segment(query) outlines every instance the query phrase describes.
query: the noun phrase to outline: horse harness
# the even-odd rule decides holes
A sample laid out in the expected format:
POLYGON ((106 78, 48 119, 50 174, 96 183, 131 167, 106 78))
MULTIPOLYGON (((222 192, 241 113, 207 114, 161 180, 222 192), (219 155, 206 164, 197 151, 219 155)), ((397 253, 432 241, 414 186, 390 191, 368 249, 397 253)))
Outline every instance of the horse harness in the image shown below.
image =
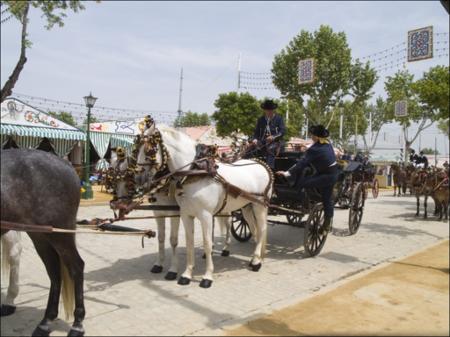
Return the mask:
MULTIPOLYGON (((155 166, 157 164, 156 171, 152 185, 142 192, 143 194, 150 193, 155 193, 168 185, 172 179, 177 179, 177 188, 182 188, 183 185, 205 177, 212 178, 223 186, 225 190, 225 195, 221 205, 214 215, 219 214, 226 206, 230 194, 233 198, 241 197, 255 203, 268 207, 270 199, 269 192, 273 184, 274 179, 272 171, 266 163, 256 159, 252 159, 253 163, 238 165, 227 162, 225 163, 234 166, 261 165, 269 172, 269 182, 266 187, 263 194, 251 193, 243 190, 237 186, 230 183, 222 176, 217 171, 218 166, 215 160, 220 160, 218 155, 217 146, 210 146, 203 144, 196 145, 196 155, 193 161, 179 168, 173 172, 169 172, 168 163, 169 154, 164 144, 160 133, 157 129, 152 135, 148 136, 138 137, 135 142, 135 147, 136 157, 140 145, 144 142, 144 153, 149 163, 144 163, 144 165, 155 166), (158 145, 161 150, 162 156, 162 163, 158 166, 156 158, 156 154, 158 150, 158 145), (183 170, 188 166, 189 170, 183 170)), ((143 165, 139 162, 138 165, 143 165)))

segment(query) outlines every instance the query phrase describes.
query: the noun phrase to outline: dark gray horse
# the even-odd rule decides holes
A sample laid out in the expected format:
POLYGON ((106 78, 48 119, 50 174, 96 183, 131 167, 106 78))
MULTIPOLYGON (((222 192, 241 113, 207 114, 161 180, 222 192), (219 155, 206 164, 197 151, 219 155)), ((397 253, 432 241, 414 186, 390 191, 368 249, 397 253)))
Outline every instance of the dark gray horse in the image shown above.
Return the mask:
MULTIPOLYGON (((80 199, 80 180, 70 163, 52 154, 39 150, 11 149, 0 151, 1 161, 1 220, 25 224, 51 226, 64 229, 76 229, 76 216, 80 199)), ((62 296, 66 315, 72 312, 75 299, 74 322, 68 336, 84 336, 82 322, 85 316, 83 293, 83 279, 84 263, 77 250, 75 242, 75 234, 27 232, 44 264, 51 282, 48 301, 44 318, 33 332, 33 336, 48 336, 50 332, 50 324, 58 315, 60 292, 62 296)), ((1 230, 2 235, 7 231, 1 230)))

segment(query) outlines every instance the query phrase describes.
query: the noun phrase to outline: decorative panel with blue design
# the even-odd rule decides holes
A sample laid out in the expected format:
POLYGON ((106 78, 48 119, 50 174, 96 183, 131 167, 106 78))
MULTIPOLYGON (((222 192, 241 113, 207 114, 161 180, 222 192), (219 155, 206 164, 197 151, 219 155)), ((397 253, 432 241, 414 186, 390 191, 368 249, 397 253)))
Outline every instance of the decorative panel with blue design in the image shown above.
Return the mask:
POLYGON ((408 32, 408 62, 416 61, 431 58, 433 57, 433 28, 434 27, 430 26, 414 30, 408 32))

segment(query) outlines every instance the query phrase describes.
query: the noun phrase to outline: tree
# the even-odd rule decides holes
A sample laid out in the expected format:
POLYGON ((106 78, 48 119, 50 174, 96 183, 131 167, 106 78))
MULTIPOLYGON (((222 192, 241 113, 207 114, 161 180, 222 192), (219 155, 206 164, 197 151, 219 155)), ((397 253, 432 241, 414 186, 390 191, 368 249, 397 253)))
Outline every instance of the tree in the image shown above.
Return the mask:
POLYGON ((77 125, 77 124, 73 116, 70 112, 61 111, 59 112, 55 112, 49 111, 49 114, 54 117, 72 126, 76 127, 77 125))
POLYGON ((436 155, 434 154, 438 155, 440 154, 438 150, 437 152, 437 149, 435 154, 435 150, 430 148, 425 148, 421 149, 421 152, 423 152, 423 154, 428 155, 436 155))
POLYGON ((339 107, 334 107, 332 113, 337 118, 333 118, 329 126, 330 138, 333 139, 335 144, 347 149, 349 146, 349 141, 352 136, 357 135, 361 136, 365 134, 368 125, 367 120, 364 116, 364 105, 355 104, 349 100, 345 100, 339 107), (342 138, 339 137, 340 129, 340 116, 341 110, 343 115, 342 138))
MULTIPOLYGON (((363 103, 372 96, 371 90, 378 78, 375 71, 368 63, 364 65, 357 60, 352 65, 351 56, 351 51, 348 46, 344 32, 335 33, 329 26, 322 25, 319 30, 312 33, 302 30, 280 53, 275 56, 272 66, 273 83, 285 98, 297 102, 304 108, 304 112, 311 124, 323 124, 332 129, 340 126, 335 120, 337 111, 336 106, 346 94, 352 95, 356 110, 361 109, 363 103), (308 58, 314 58, 315 62, 314 82, 310 84, 299 84, 297 70, 299 61, 308 58)), ((336 129, 330 131, 336 135, 336 129)))
POLYGON ((175 120, 174 125, 176 127, 188 127, 203 126, 210 125, 211 123, 210 118, 207 113, 202 113, 202 114, 189 111, 188 112, 183 115, 184 116, 179 117, 175 120))
MULTIPOLYGON (((445 109, 441 103, 441 99, 436 97, 434 94, 428 92, 427 85, 435 87, 442 85, 435 81, 443 80, 441 75, 435 77, 436 73, 440 74, 441 70, 437 71, 431 68, 429 72, 425 73, 421 80, 414 82, 414 75, 410 74, 407 70, 399 71, 393 76, 388 76, 384 86, 388 96, 386 103, 386 109, 388 116, 402 125, 406 150, 405 158, 412 144, 417 138, 421 132, 428 128, 444 113, 445 109), (397 117, 394 113, 395 102, 399 100, 407 100, 407 116, 403 117, 397 117), (405 129, 413 123, 418 123, 417 131, 409 137, 405 129)), ((448 90, 445 97, 448 103, 448 90)), ((448 106, 447 108, 447 117, 448 115, 448 106)))
MULTIPOLYGON (((87 120, 87 118, 85 118, 82 123, 79 127, 80 129, 85 130, 86 130, 87 120)), ((99 121, 96 117, 91 115, 90 118, 90 124, 94 123, 98 123, 99 121)))
POLYGON ((445 119, 443 119, 438 122, 438 126, 439 130, 443 132, 445 135, 449 136, 450 132, 449 118, 445 119))
POLYGON ((21 46, 19 59, 13 71, 4 85, 1 91, 1 98, 0 102, 3 102, 6 98, 12 94, 12 91, 27 60, 26 53, 26 49, 31 47, 31 42, 27 38, 27 33, 29 18, 29 13, 30 5, 35 8, 41 11, 43 17, 47 20, 46 28, 50 29, 55 25, 62 27, 64 24, 63 19, 67 16, 66 13, 69 9, 76 12, 85 8, 81 1, 77 0, 71 0, 67 1, 61 0, 53 0, 51 1, 39 0, 17 1, 9 0, 1 1, 2 5, 7 5, 11 15, 20 22, 22 27, 21 34, 21 46))
POLYGON ((217 109, 213 114, 212 118, 216 123, 217 134, 222 137, 229 136, 234 132, 241 132, 249 136, 253 135, 254 128, 256 124, 257 119, 261 116, 262 112, 258 101, 255 97, 248 93, 229 92, 227 93, 219 94, 219 97, 214 104, 217 109))
POLYGON ((363 139, 365 151, 369 153, 375 148, 378 138, 382 126, 392 121, 386 111, 386 102, 380 97, 378 97, 375 104, 370 104, 364 111, 364 118, 368 121, 372 120, 371 127, 368 124, 369 138, 367 138, 366 134, 363 135, 363 139))
POLYGON ((450 67, 438 65, 429 69, 428 71, 424 73, 423 78, 420 79, 413 84, 413 89, 417 94, 420 103, 422 108, 435 115, 435 119, 444 119, 449 117, 449 95, 450 67))

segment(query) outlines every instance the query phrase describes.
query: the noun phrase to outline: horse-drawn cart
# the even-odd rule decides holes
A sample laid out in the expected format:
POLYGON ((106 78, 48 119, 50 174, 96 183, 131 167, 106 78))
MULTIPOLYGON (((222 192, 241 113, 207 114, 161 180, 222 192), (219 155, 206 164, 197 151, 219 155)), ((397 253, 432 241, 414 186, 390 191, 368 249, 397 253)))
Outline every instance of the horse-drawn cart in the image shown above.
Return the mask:
MULTIPOLYGON (((324 220, 324 212, 320 194, 317 189, 306 189, 305 194, 301 194, 287 182, 284 178, 276 177, 274 184, 274 191, 270 203, 269 212, 269 216, 286 216, 286 222, 270 219, 269 222, 273 224, 284 224, 304 228, 304 236, 303 241, 305 252, 308 256, 315 256, 319 254, 325 243, 328 234, 323 230, 324 220), (303 219, 307 216, 306 220, 303 219)), ((350 200, 349 223, 350 234, 355 234, 361 222, 364 205, 364 186, 358 182, 351 190, 352 196, 350 200)), ((252 234, 249 227, 240 210, 232 213, 231 233, 235 239, 241 242, 246 242, 251 238, 252 234)), ((275 159, 275 171, 289 169, 302 156, 302 152, 285 152, 275 159)), ((338 185, 336 191, 342 186, 348 174, 341 169, 338 185)), ((315 174, 315 170, 313 166, 309 166, 302 174, 306 176, 315 174)))

